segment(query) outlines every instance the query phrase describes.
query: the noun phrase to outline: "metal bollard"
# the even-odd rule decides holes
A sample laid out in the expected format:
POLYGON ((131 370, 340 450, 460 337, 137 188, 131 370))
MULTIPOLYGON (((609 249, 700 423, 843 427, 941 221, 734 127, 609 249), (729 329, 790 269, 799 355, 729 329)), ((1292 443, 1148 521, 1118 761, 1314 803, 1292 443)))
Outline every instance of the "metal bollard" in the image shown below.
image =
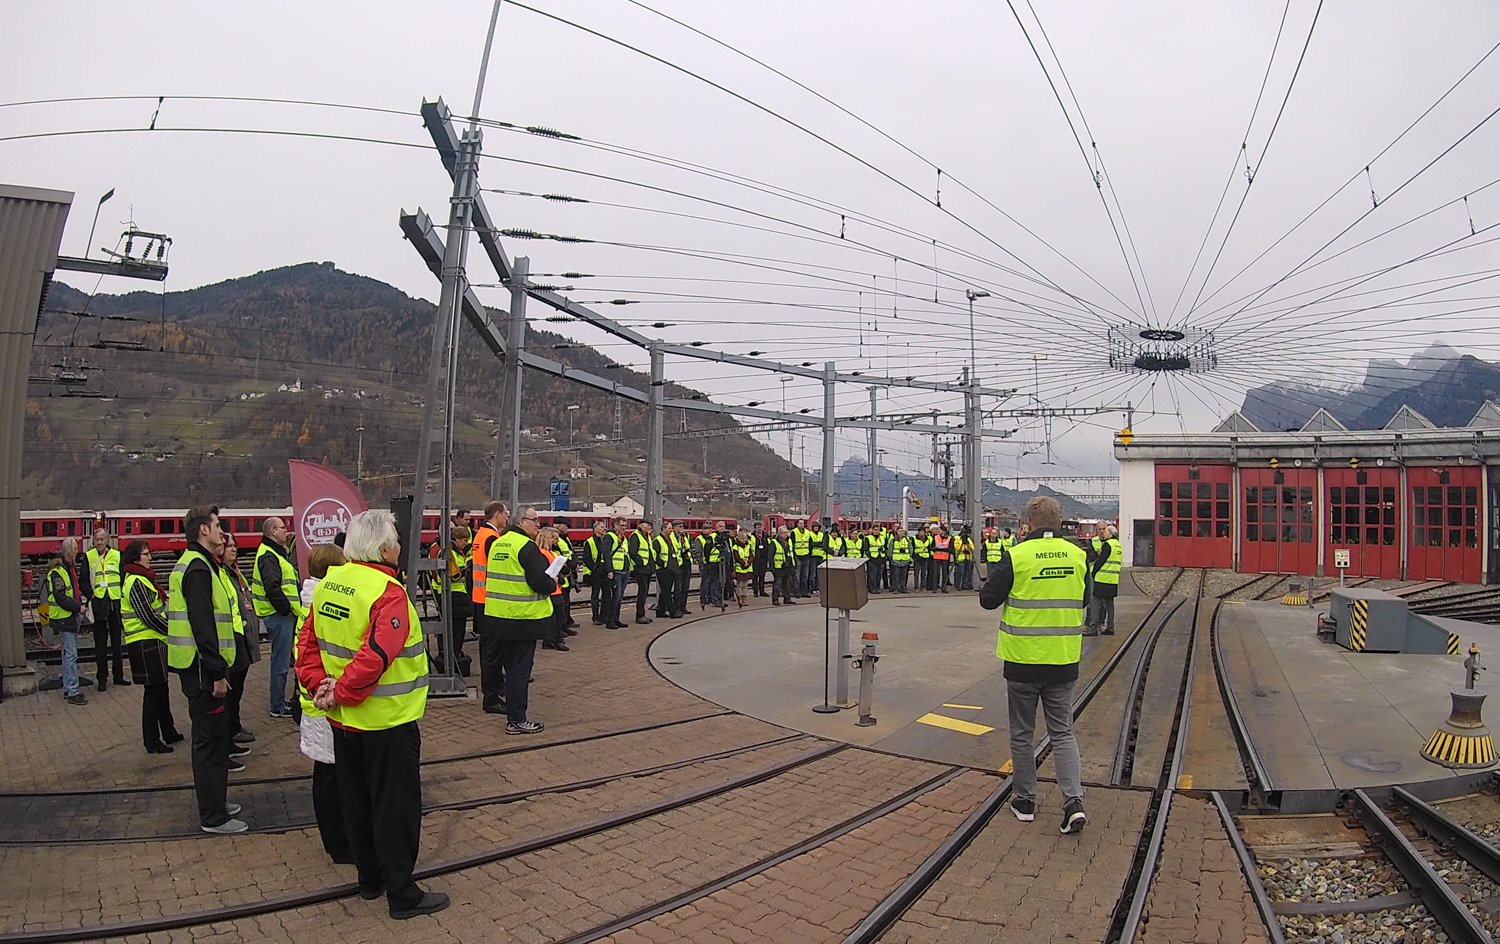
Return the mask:
POLYGON ((1480 652, 1477 643, 1471 643, 1468 658, 1465 659, 1463 664, 1466 670, 1465 688, 1471 690, 1475 688, 1478 680, 1480 671, 1486 671, 1488 667, 1482 666, 1480 652))
POLYGON ((850 664, 860 669, 859 714, 856 726, 874 726, 877 720, 872 714, 873 685, 875 666, 879 659, 875 652, 878 633, 867 632, 862 635, 863 644, 860 657, 850 664))

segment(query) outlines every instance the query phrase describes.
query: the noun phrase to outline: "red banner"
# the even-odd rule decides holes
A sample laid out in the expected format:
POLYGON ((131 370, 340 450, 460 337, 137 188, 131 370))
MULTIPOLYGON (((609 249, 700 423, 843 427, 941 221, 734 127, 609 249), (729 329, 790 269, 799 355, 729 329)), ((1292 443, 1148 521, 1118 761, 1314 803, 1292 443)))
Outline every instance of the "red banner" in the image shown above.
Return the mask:
POLYGON ((296 539, 297 560, 300 573, 307 574, 307 557, 311 546, 331 543, 337 534, 346 530, 353 516, 368 508, 358 488, 340 473, 323 465, 299 460, 289 460, 293 514, 293 533, 296 539))

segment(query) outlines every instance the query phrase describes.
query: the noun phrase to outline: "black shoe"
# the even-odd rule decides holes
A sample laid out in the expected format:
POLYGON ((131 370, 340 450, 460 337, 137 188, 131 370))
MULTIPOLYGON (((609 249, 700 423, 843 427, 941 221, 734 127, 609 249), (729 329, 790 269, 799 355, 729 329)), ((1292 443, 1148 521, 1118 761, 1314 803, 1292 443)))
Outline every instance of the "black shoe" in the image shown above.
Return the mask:
POLYGON ((102 678, 98 679, 96 685, 97 689, 101 694, 107 690, 107 680, 102 678))
POLYGON ((574 629, 579 628, 581 624, 574 620, 570 618, 566 628, 569 629, 574 629))
POLYGON ((228 764, 228 773, 234 773, 244 771, 246 768, 242 762, 234 758, 230 758, 228 764))
POLYGON ((237 758, 247 756, 251 753, 251 749, 248 745, 240 744, 236 744, 229 754, 230 758, 237 758))
POLYGON ((174 748, 166 744, 148 745, 144 747, 149 754, 166 754, 174 752, 174 748))
POLYGON ((1112 628, 1102 630, 1102 635, 1116 635, 1115 630, 1112 628))
POLYGON ((506 714, 506 706, 503 700, 483 704, 483 712, 492 714, 506 714))
POLYGON ((447 894, 429 891, 424 893, 422 898, 414 907, 406 909, 390 909, 390 918, 397 920, 403 920, 422 915, 432 914, 446 909, 450 903, 450 899, 447 894))
POLYGON ((550 648, 557 651, 561 651, 565 652, 570 651, 570 648, 565 641, 558 641, 551 644, 550 648))
POLYGON ((114 678, 113 682, 116 686, 127 687, 133 685, 132 681, 124 678, 114 678))
POLYGON ((82 706, 88 704, 87 698, 80 692, 70 696, 64 696, 64 700, 69 704, 82 706))
POLYGON ((386 894, 386 885, 383 883, 377 887, 372 889, 368 889, 361 887, 359 893, 361 899, 369 901, 375 900, 386 894))
POLYGON ((243 729, 233 736, 233 741, 237 744, 246 744, 256 742, 256 735, 251 731, 243 729))
POLYGON ((1066 834, 1075 834, 1083 832, 1087 819, 1081 799, 1070 799, 1065 803, 1063 818, 1059 833, 1066 834))
POLYGON ((571 628, 564 628, 563 632, 565 636, 578 636, 578 630, 571 628))
POLYGON ((648 617, 639 617, 634 621, 638 625, 646 625, 650 624, 655 621, 648 617))
POLYGON ((1094 637, 1099 635, 1099 630, 1094 628, 1087 628, 1080 635, 1087 637, 1094 637))
POLYGON ((164 742, 169 745, 178 743, 184 740, 185 736, 175 731, 163 737, 164 742))
POLYGON ((593 624, 598 626, 602 626, 606 625, 606 621, 601 618, 595 618, 591 620, 593 624))
POLYGON ((784 601, 784 605, 795 605, 796 601, 792 599, 787 599, 784 601))
POLYGON ((780 601, 777 601, 773 600, 771 605, 775 606, 779 606, 782 605, 780 601))
POLYGON ((1032 822, 1035 818, 1035 803, 1034 799, 1028 799, 1014 798, 1010 804, 1012 812, 1019 821, 1024 822, 1032 822))

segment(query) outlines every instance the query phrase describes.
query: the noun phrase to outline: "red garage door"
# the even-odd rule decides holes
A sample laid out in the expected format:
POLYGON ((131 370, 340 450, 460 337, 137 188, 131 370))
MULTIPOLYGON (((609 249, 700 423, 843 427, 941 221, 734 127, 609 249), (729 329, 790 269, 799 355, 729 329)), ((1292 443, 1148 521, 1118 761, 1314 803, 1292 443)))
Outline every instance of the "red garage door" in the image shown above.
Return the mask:
POLYGON ((1210 567, 1225 568, 1232 566, 1231 496, 1232 469, 1229 465, 1202 466, 1157 464, 1155 468, 1157 487, 1157 532, 1155 546, 1155 562, 1157 566, 1210 567))
POLYGON ((1314 513, 1318 473, 1313 469, 1241 468, 1241 517, 1244 540, 1241 551, 1241 571, 1248 573, 1273 573, 1314 574, 1317 560, 1317 528, 1314 513))
POLYGON ((1345 573, 1350 576, 1396 579, 1400 577, 1400 537, 1398 500, 1401 494, 1399 469, 1380 468, 1361 470, 1332 468, 1325 471, 1327 498, 1325 524, 1329 551, 1325 563, 1325 574, 1336 574, 1334 550, 1348 549, 1350 557, 1350 567, 1345 573))
POLYGON ((1410 546, 1408 552, 1408 578, 1414 580, 1435 579, 1479 583, 1481 570, 1481 550, 1479 544, 1479 498, 1482 476, 1480 467, 1412 467, 1407 470, 1411 505, 1410 546))

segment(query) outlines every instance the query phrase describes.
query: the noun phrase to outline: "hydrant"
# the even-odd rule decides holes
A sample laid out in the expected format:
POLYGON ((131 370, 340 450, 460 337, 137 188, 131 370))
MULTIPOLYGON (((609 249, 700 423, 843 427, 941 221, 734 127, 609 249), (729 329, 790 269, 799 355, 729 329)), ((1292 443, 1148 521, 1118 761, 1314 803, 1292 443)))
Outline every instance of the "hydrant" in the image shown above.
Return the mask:
POLYGON ((860 669, 859 710, 857 726, 874 726, 877 720, 872 714, 874 668, 879 659, 875 652, 878 639, 878 633, 867 632, 862 634, 862 648, 860 656, 852 662, 851 666, 860 669))

